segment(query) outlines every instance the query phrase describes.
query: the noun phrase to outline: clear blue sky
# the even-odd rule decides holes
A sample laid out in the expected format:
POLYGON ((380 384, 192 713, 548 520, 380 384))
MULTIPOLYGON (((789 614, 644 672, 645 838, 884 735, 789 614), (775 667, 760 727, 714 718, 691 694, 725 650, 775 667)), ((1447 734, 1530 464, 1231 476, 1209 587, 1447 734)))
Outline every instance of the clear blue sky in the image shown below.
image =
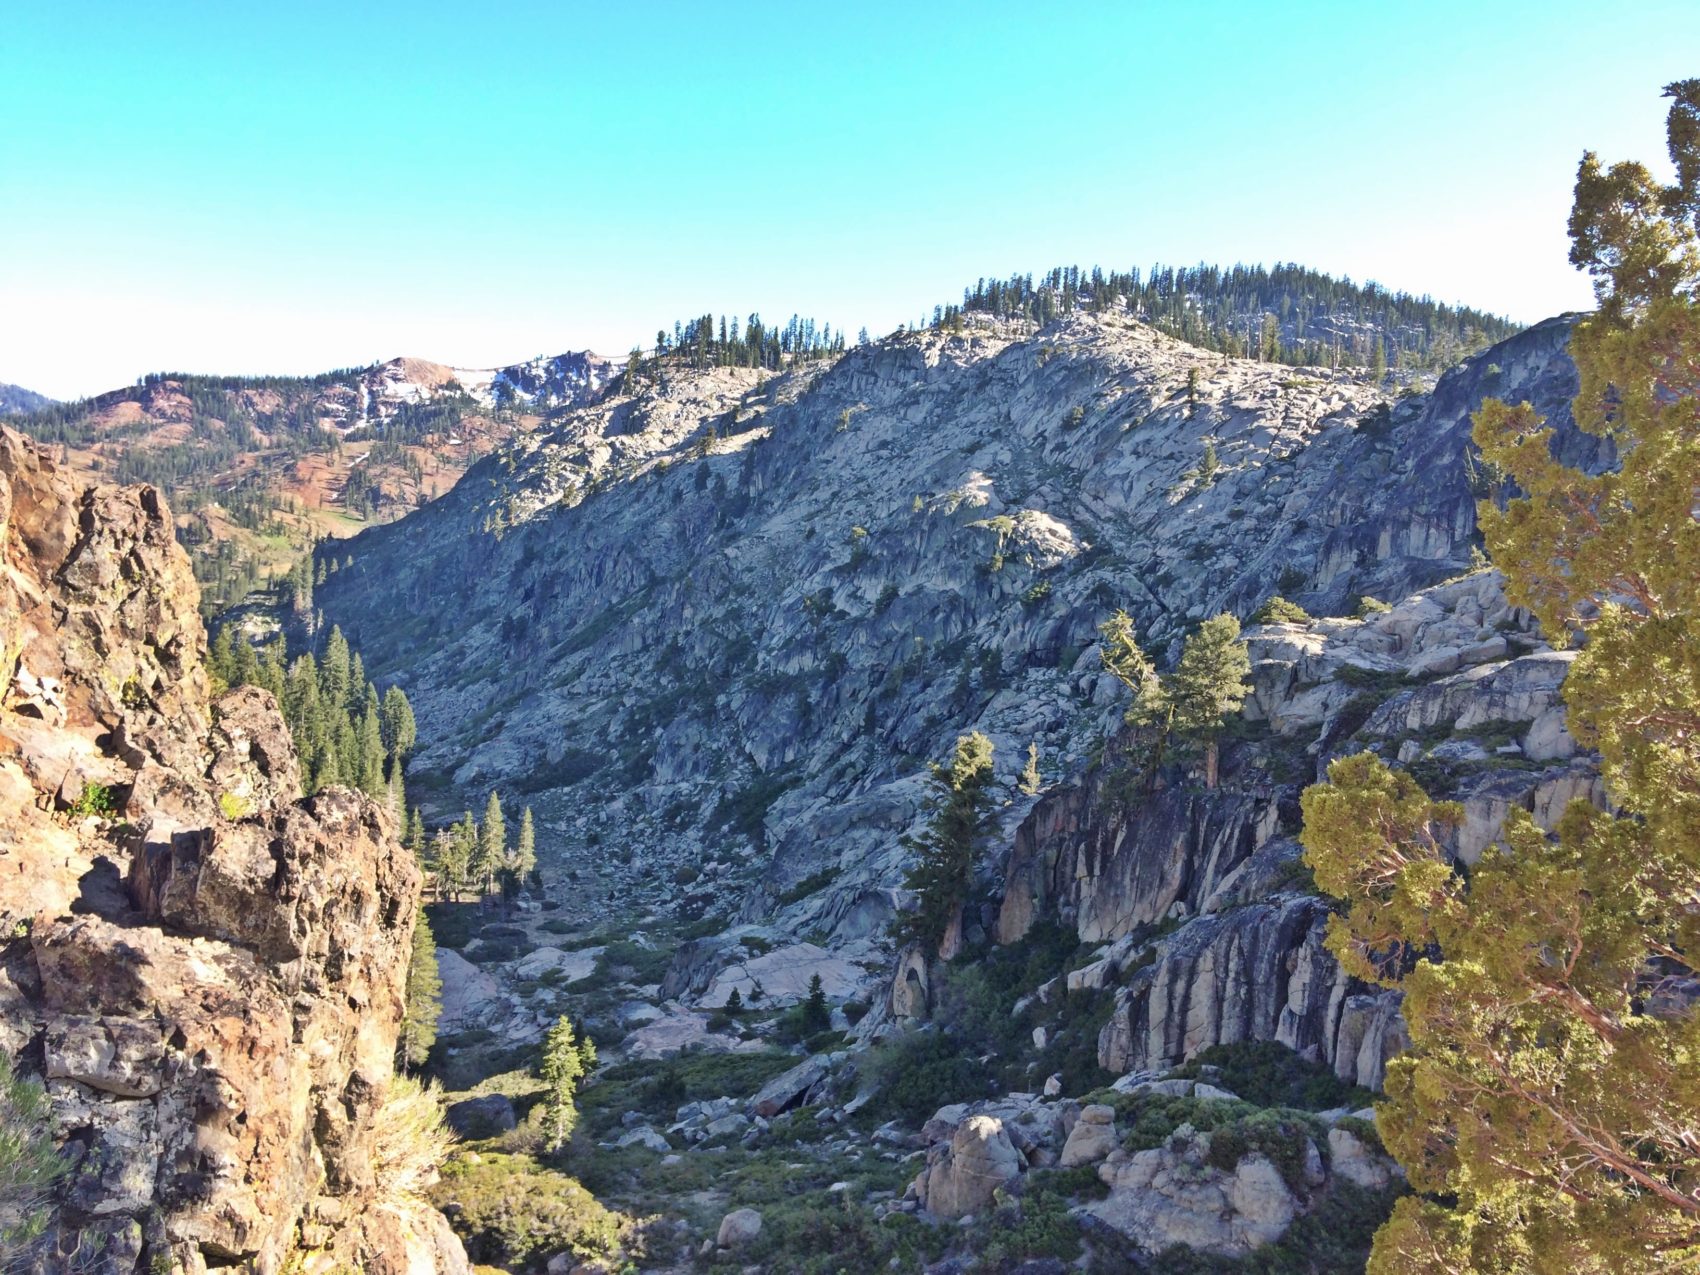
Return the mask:
POLYGON ((1700 72, 1700 2, 1571 3, 1281 4, 1139 3, 569 4, 6 1, 0 86, 0 377, 60 396, 100 391, 154 369, 310 371, 404 354, 481 366, 577 347, 618 353, 693 312, 803 313, 879 334, 955 296, 977 276, 1055 265, 1290 261, 1530 319, 1588 303, 1587 286, 1566 264, 1563 228, 1575 163, 1584 147, 1614 158, 1662 159, 1663 83, 1700 72))

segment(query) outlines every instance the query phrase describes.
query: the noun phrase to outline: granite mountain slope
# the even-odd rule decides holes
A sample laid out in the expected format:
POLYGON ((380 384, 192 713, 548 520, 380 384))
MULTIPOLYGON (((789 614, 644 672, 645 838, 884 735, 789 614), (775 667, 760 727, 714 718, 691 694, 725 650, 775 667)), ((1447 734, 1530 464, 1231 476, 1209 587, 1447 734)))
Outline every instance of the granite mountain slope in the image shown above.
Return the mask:
MULTIPOLYGON (((1096 624, 1118 605, 1134 613, 1144 642, 1160 654, 1200 618, 1226 608, 1244 615, 1277 590, 1317 613, 1348 613, 1360 595, 1399 598, 1470 565, 1476 500, 1493 482, 1471 460, 1468 413, 1487 394, 1529 398, 1560 426, 1563 447, 1594 464, 1599 445, 1568 426, 1567 322, 1554 319, 1449 371, 1431 393, 1394 396, 1365 376, 1230 360, 1186 346, 1120 316, 1075 314, 1041 330, 983 319, 963 332, 904 333, 792 375, 671 369, 632 395, 612 392, 480 463, 445 500, 352 542, 353 565, 320 590, 326 622, 341 624, 379 675, 405 686, 430 741, 409 775, 414 796, 445 816, 497 789, 537 806, 550 866, 579 865, 624 903, 776 919, 785 929, 850 942, 878 933, 893 912, 899 837, 918 818, 922 767, 970 727, 988 732, 1011 779, 1034 741, 1046 779, 1078 775, 1120 717, 1119 689, 1092 654, 1096 624), (709 869, 694 890, 672 883, 681 864, 709 869)), ((1032 802, 1023 798, 1004 812, 1010 830, 1032 802)))
MULTIPOLYGON (((444 959, 456 1067, 476 1067, 477 1049, 535 1040, 555 1012, 574 1013, 633 1074, 672 1075, 707 1051, 786 1065, 759 1089, 599 1122, 596 1147, 580 1150, 637 1212, 683 1210, 682 1235, 711 1222, 672 1198, 705 1149, 792 1156, 796 1128, 835 1129, 813 1154, 836 1166, 926 1154, 906 1193, 866 1203, 874 1222, 900 1212, 949 1221, 1055 1185, 1049 1173, 1095 1164, 1104 1199, 1072 1197, 1067 1211, 1091 1250, 1146 1264, 1174 1244, 1232 1257, 1272 1244, 1308 1259, 1359 1190, 1362 1207, 1345 1230, 1363 1241, 1400 1187, 1361 1110, 1405 1036, 1397 995, 1347 979, 1322 944, 1328 913, 1298 860, 1297 795, 1338 754, 1371 748, 1465 806, 1453 854, 1473 863, 1515 805, 1549 826, 1570 798, 1601 799, 1593 758, 1576 753, 1558 694, 1568 665, 1474 558, 1476 501, 1498 485, 1469 447, 1470 411, 1488 394, 1531 399, 1559 428, 1557 445, 1578 464, 1608 465, 1610 450, 1569 425, 1568 321, 1542 324, 1456 367, 1429 392, 1394 395, 1368 378, 1221 359, 1117 317, 1075 314, 1040 331, 994 322, 899 336, 788 376, 668 367, 635 394, 609 393, 475 468, 447 499, 350 545, 354 559, 320 594, 379 676, 405 685, 430 740, 408 782, 440 815, 478 806, 492 787, 539 810, 545 898, 490 925, 474 917, 444 959), (1096 623, 1122 605, 1161 657, 1200 619, 1225 608, 1246 617, 1277 590, 1324 618, 1248 628, 1255 692, 1229 734, 1217 789, 1171 765, 1146 788, 1122 724, 1127 691, 1099 667, 1096 623), (992 735, 1009 781, 1038 742, 1043 791, 1009 790, 978 872, 958 962, 891 948, 885 926, 901 903, 902 838, 922 818, 923 767, 973 727, 992 735), (1272 1050, 1325 1086, 1307 1115, 1223 1079, 1272 1050), (795 1062, 776 1055, 785 1014, 816 974, 834 1011, 832 1038, 795 1062), (991 1068, 913 1093, 935 1039, 991 1068)), ((712 1270, 744 1250, 722 1238, 697 1246, 712 1270)))

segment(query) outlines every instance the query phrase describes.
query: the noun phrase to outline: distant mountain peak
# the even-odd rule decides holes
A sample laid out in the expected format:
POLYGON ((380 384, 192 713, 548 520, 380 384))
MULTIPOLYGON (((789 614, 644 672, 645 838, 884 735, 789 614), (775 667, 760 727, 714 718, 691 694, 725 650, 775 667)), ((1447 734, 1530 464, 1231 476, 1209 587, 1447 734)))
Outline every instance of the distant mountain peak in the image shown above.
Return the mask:
POLYGON ((30 413, 50 405, 56 401, 49 397, 14 384, 0 382, 0 416, 30 413))

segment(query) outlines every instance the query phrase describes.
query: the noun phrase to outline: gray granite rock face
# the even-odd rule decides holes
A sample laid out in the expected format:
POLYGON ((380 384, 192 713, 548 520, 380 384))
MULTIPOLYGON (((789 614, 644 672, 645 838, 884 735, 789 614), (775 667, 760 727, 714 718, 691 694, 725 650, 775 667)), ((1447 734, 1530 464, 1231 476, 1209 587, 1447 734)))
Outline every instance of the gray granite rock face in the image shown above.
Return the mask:
MULTIPOLYGON (((1120 688, 1098 668, 1094 627, 1112 607, 1126 606, 1159 656, 1198 618, 1226 608, 1245 614, 1276 590, 1321 613, 1346 611, 1359 593, 1396 600, 1468 566, 1480 478, 1466 458, 1470 411, 1489 393, 1530 399, 1555 422, 1566 454, 1597 447, 1570 426, 1564 404, 1574 387, 1564 320, 1540 325, 1447 373, 1433 392, 1395 400, 1360 375, 1223 360, 1118 317, 1080 314, 1038 332, 988 321, 963 333, 905 333, 850 352, 835 364, 767 378, 735 369, 678 370, 632 397, 613 390, 476 468, 443 500, 349 544, 355 565, 326 581, 317 601, 381 673, 406 687, 421 721, 415 793, 449 816, 497 786, 536 807, 544 866, 592 872, 624 901, 697 915, 711 909, 837 943, 881 937, 901 900, 902 837, 923 818, 921 768, 970 728, 993 736, 1001 779, 1013 780, 1033 742, 1047 783, 1077 777, 1120 714, 1120 688), (678 871, 716 862, 720 872, 679 886, 678 871), (1183 392, 1190 372, 1200 377, 1196 405, 1183 392), (1207 442, 1219 467, 1200 476, 1207 442)), ((1222 864, 1244 853, 1246 813, 1173 811, 1175 820, 1220 818, 1222 864)), ((1079 899, 1105 932, 1125 923, 1120 904, 1079 899)), ((1160 884, 1191 908, 1210 873, 1160 884)), ((1011 837, 1033 799, 1020 797, 1004 812, 1002 835, 1011 837)), ((1537 747, 1563 750, 1549 721, 1538 728, 1537 747)), ((1289 711, 1324 716, 1339 704, 1318 701, 1289 711)))

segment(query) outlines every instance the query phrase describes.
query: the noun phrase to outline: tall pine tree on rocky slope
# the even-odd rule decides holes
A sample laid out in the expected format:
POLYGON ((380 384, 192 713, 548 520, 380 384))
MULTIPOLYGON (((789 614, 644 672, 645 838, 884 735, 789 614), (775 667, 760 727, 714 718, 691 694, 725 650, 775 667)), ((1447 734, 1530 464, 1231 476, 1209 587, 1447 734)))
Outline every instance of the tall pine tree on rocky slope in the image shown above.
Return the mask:
POLYGON ((1594 477, 1557 463, 1531 406, 1487 403, 1475 422, 1478 445, 1523 494, 1501 508, 1485 501, 1480 523, 1511 600, 1534 610, 1551 639, 1587 635, 1563 688, 1573 734, 1598 753, 1614 812, 1576 802, 1550 837, 1521 809, 1508 815, 1502 852, 1489 852, 1467 878, 1447 861, 1440 832, 1460 815, 1367 753, 1342 760, 1304 798, 1306 852, 1320 886, 1350 903, 1328 941, 1350 972, 1404 989, 1412 1047, 1390 1065, 1377 1127, 1419 1194, 1403 1199, 1375 1242, 1371 1275, 1443 1271, 1644 1275, 1700 1267, 1700 704, 1700 234, 1700 79, 1670 85, 1669 145, 1678 180, 1666 187, 1639 164, 1582 160, 1571 224, 1573 262, 1593 272, 1602 306, 1576 328, 1571 349, 1581 376, 1573 413, 1581 428, 1614 439, 1621 467, 1594 477))

